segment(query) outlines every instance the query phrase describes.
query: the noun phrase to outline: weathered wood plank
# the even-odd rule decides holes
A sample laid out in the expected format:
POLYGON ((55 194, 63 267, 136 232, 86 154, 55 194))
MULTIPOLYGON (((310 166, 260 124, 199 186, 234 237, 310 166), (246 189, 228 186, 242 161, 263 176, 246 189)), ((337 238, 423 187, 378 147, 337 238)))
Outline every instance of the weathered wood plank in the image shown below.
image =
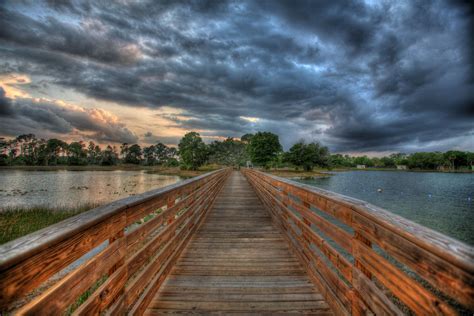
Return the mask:
POLYGON ((384 258, 377 254, 361 242, 355 242, 353 246, 358 258, 365 268, 369 270, 377 279, 414 312, 419 315, 456 315, 457 313, 449 306, 406 275, 391 264, 384 258))
POLYGON ((119 239, 113 243, 96 256, 69 274, 58 282, 52 287, 16 312, 18 314, 22 314, 35 315, 47 310, 50 314, 59 314, 67 308, 71 304, 84 292, 103 276, 118 262, 125 257, 125 243, 123 239, 119 239))
POLYGON ((98 293, 105 299, 100 304, 91 301, 78 310, 102 310, 116 298, 110 294, 123 292, 123 281, 128 279, 127 266, 123 266, 126 249, 114 249, 117 242, 121 243, 120 248, 126 247, 125 240, 129 237, 129 249, 139 245, 152 230, 163 224, 160 220, 151 221, 125 237, 124 230, 128 224, 150 213, 162 205, 166 205, 165 215, 174 218, 181 209, 174 204, 184 200, 180 205, 189 209, 192 200, 201 200, 196 204, 201 210, 209 200, 206 196, 214 196, 217 189, 228 174, 228 170, 222 169, 163 188, 120 200, 84 213, 24 237, 0 246, 0 312, 9 310, 9 306, 16 300, 20 299, 37 288, 50 278, 91 250, 108 240, 111 244, 103 252, 96 254, 85 264, 71 272, 51 286, 21 309, 24 313, 42 310, 46 308, 59 310, 72 301, 95 280, 99 273, 106 271, 111 276, 102 287, 103 291, 98 293), (192 195, 203 195, 203 198, 185 198, 192 195), (108 283, 114 289, 106 288, 108 283), (117 270, 122 273, 117 276, 117 270))
POLYGON ((316 263, 319 278, 313 279, 323 293, 332 292, 332 298, 325 296, 335 311, 344 312, 339 308, 351 310, 350 300, 354 314, 380 313, 397 314, 398 310, 371 278, 372 274, 399 299, 419 314, 450 314, 454 312, 446 302, 434 296, 416 281, 408 277, 381 257, 370 247, 372 243, 379 246, 391 256, 414 271, 437 290, 443 292, 469 309, 474 310, 474 248, 414 223, 363 201, 263 173, 255 170, 245 169, 244 172, 261 200, 267 207, 275 223, 288 234, 289 241, 304 266, 316 263), (310 248, 311 243, 316 246, 326 259, 330 261, 353 287, 351 291, 339 286, 338 276, 327 270, 326 262, 315 258, 310 248), (326 242, 326 236, 336 242, 354 257, 354 264, 348 261, 326 242), (332 216, 345 225, 343 230, 312 210, 312 206, 332 216), (342 306, 333 305, 331 301, 342 297, 342 306), (355 243, 358 248, 357 254, 351 250, 355 243), (367 295, 367 306, 362 298, 367 295), (315 226, 322 234, 311 229, 315 226), (422 306, 418 306, 414 300, 420 301, 422 306), (364 253, 359 250, 364 247, 364 253))
POLYGON ((98 315, 104 311, 109 306, 122 290, 127 280, 127 275, 126 266, 122 266, 116 271, 95 291, 93 293, 84 303, 80 305, 78 309, 72 315, 98 315))
POLYGON ((0 283, 1 285, 0 306, 7 306, 9 302, 26 294, 34 289, 53 275, 69 265, 86 253, 123 229, 125 221, 125 215, 120 214, 110 218, 105 221, 80 232, 64 241, 56 244, 15 265, 7 271, 0 273, 0 283))
POLYGON ((271 217, 264 210, 254 191, 241 189, 250 187, 245 178, 238 173, 233 173, 226 183, 205 220, 184 251, 168 277, 164 281, 163 285, 150 304, 147 313, 177 311, 195 313, 202 304, 210 307, 205 311, 210 314, 214 311, 231 312, 243 305, 250 306, 255 303, 258 307, 257 311, 269 313, 279 310, 286 312, 312 312, 311 308, 305 308, 305 304, 311 304, 313 311, 330 313, 329 307, 315 289, 296 258, 291 254, 283 236, 271 223, 271 217), (246 192, 245 198, 235 197, 232 192, 246 192), (195 302, 201 305, 196 307, 195 302))
POLYGON ((419 247, 411 241, 376 223, 359 214, 354 214, 354 227, 359 231, 369 238, 372 242, 376 243, 390 255, 416 272, 435 287, 441 290, 472 309, 474 309, 474 274, 451 263, 431 252, 423 248, 419 247))
POLYGON ((381 292, 379 288, 361 272, 357 269, 354 269, 353 278, 353 285, 357 290, 360 295, 359 298, 366 302, 366 303, 370 308, 376 315, 403 315, 399 308, 395 306, 393 302, 389 300, 385 294, 381 292))

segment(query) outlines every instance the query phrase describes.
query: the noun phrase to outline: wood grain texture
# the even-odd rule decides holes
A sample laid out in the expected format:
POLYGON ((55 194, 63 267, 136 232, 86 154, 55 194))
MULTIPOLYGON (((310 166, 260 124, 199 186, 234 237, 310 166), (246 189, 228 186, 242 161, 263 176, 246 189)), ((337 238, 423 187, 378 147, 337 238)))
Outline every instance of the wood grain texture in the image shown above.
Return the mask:
POLYGON ((14 313, 19 314, 59 314, 102 276, 109 276, 73 314, 152 315, 167 313, 224 314, 387 315, 402 315, 398 302, 402 302, 414 314, 452 315, 456 314, 449 302, 435 292, 441 292, 469 309, 474 309, 474 251, 471 247, 392 214, 368 203, 249 169, 239 172, 222 169, 168 187, 118 201, 75 217, 0 247, 0 312, 17 298, 22 298, 86 253, 106 241, 105 248, 57 280, 14 313), (408 274, 400 263, 417 273, 416 278, 408 274), (152 219, 146 222, 142 219, 152 213, 152 219), (433 286, 435 293, 428 289, 426 282, 433 286))
POLYGON ((228 313, 292 313, 328 315, 332 313, 321 294, 317 291, 295 257, 290 251, 281 232, 271 223, 271 218, 246 180, 240 173, 234 172, 226 183, 205 220, 177 261, 169 276, 165 279, 163 285, 151 302, 146 312, 150 315, 166 313, 198 313, 209 314, 221 312, 228 313))
POLYGON ((222 169, 163 188, 120 200, 84 213, 21 238, 0 246, 0 313, 16 308, 15 313, 40 313, 48 310, 52 313, 66 308, 80 296, 102 275, 110 275, 109 279, 78 309, 77 313, 102 312, 115 302, 117 296, 123 296, 125 284, 134 273, 143 266, 145 260, 160 248, 160 238, 153 239, 155 230, 164 227, 163 232, 158 237, 173 236, 176 229, 183 221, 174 219, 181 217, 182 213, 191 214, 207 207, 229 173, 229 169, 222 169), (166 209, 162 213, 129 234, 125 232, 128 225, 136 222, 162 206, 166 209), (106 247, 99 253, 92 253, 89 261, 80 265, 77 269, 68 271, 70 264, 100 245, 106 247), (35 299, 28 298, 34 290, 35 299), (139 258, 135 265, 130 260, 139 258), (50 281, 45 291, 43 284, 50 281), (150 246, 149 239, 156 243, 150 246), (124 258, 128 258, 126 266, 124 258), (131 252, 137 252, 135 256, 131 252))
POLYGON ((349 313, 355 315, 380 314, 395 315, 402 313, 395 302, 402 301, 414 314, 421 315, 431 314, 444 315, 451 315, 455 313, 450 301, 438 293, 442 293, 469 309, 474 310, 474 248, 365 202, 327 191, 274 176, 252 169, 244 169, 243 172, 272 216, 274 221, 285 234, 296 255, 333 310, 338 314, 349 313), (388 260, 379 255, 380 248, 392 259, 388 260), (406 273, 410 269, 418 274, 414 279, 406 273), (426 289, 426 282, 433 286, 434 292, 426 289), (394 260, 406 266, 408 270, 399 264, 394 264, 394 260))

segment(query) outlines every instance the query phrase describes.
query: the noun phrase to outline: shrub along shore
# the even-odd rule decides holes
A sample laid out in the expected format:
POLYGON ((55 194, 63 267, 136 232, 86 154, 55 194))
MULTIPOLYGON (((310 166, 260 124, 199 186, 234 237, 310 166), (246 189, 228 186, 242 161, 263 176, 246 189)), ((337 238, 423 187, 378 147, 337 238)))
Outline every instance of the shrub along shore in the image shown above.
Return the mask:
POLYGON ((75 141, 70 143, 57 139, 39 139, 33 134, 20 135, 12 139, 0 138, 0 166, 15 166, 65 168, 90 168, 96 170, 103 167, 112 170, 142 168, 164 168, 163 173, 170 168, 180 167, 178 169, 196 171, 200 167, 206 165, 245 166, 249 164, 268 169, 302 169, 307 172, 317 168, 380 168, 416 170, 459 171, 472 171, 474 167, 474 152, 452 150, 445 152, 436 152, 394 153, 383 157, 353 156, 339 153, 331 154, 328 148, 317 142, 298 141, 285 152, 279 140, 279 136, 270 132, 258 132, 254 134, 246 134, 239 138, 227 138, 221 141, 216 140, 208 144, 204 143, 199 133, 189 132, 183 136, 177 147, 168 146, 160 142, 147 146, 124 143, 119 146, 113 145, 101 146, 93 142, 75 141))

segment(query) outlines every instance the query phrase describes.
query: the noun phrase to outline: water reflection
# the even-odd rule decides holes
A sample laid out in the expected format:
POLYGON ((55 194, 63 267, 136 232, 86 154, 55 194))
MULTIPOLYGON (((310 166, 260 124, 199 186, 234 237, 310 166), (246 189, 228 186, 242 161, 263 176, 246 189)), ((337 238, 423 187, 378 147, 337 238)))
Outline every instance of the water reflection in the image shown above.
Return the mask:
POLYGON ((173 184, 181 180, 179 176, 170 176, 147 173, 143 171, 125 171, 121 170, 113 171, 34 171, 12 170, 0 170, 0 208, 41 206, 62 207, 73 207, 85 204, 102 204, 125 197, 173 184))

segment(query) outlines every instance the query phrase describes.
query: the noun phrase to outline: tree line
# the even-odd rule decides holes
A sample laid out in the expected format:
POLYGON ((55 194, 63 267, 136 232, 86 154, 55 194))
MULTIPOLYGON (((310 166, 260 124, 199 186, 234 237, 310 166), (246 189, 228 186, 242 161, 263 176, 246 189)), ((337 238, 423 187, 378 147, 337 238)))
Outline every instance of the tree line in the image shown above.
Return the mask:
POLYGON ((12 139, 0 138, 0 165, 97 165, 138 164, 151 166, 158 165, 168 167, 178 167, 194 170, 205 164, 214 164, 232 166, 243 166, 250 162, 255 166, 267 168, 283 168, 287 167, 301 169, 308 171, 312 170, 316 167, 323 168, 352 168, 360 165, 377 168, 395 168, 400 165, 410 169, 433 170, 454 170, 471 169, 474 162, 474 153, 462 151, 432 152, 420 152, 409 154, 397 153, 382 157, 353 156, 338 154, 331 154, 327 148, 316 142, 307 143, 303 141, 296 142, 287 152, 283 151, 278 135, 268 132, 259 132, 255 134, 245 134, 240 139, 228 138, 222 141, 214 141, 206 145, 197 132, 189 132, 180 141, 177 148, 168 146, 160 142, 153 145, 143 147, 138 144, 131 144, 123 143, 119 147, 108 145, 103 148, 91 141, 87 143, 82 141, 68 143, 58 139, 39 139, 33 134, 25 134, 12 139))

